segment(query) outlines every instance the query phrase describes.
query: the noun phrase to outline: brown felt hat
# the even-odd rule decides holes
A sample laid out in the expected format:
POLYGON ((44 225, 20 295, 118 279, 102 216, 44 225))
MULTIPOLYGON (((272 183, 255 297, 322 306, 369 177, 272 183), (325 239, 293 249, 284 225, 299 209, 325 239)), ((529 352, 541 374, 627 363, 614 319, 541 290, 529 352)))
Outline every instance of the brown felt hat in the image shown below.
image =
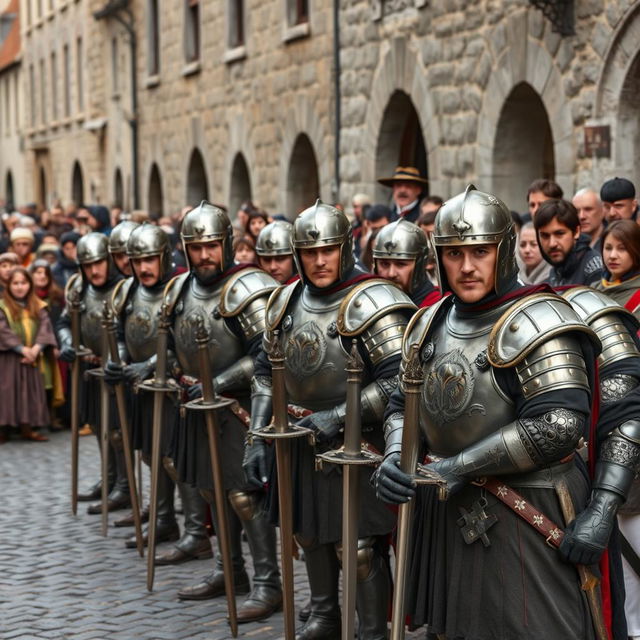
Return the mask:
POLYGON ((393 176, 386 178, 378 178, 378 183, 391 187, 395 181, 401 181, 416 182, 422 184, 427 184, 428 180, 420 176, 419 170, 417 168, 408 166, 409 167, 397 166, 393 176))

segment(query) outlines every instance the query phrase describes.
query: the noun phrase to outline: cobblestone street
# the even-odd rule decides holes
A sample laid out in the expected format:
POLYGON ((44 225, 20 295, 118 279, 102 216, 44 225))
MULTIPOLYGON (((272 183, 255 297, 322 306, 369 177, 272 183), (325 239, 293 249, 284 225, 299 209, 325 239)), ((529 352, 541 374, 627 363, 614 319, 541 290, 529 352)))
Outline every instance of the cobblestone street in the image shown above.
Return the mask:
MULTIPOLYGON (((107 539, 100 535, 100 516, 86 515, 87 503, 79 503, 78 517, 71 516, 69 492, 70 461, 69 432, 50 434, 51 442, 42 444, 13 440, 0 447, 0 485, 2 489, 2 509, 0 517, 0 640, 131 640, 135 639, 152 640, 223 640, 231 637, 226 620, 225 598, 200 602, 179 602, 176 596, 177 589, 206 575, 212 566, 212 560, 195 561, 172 567, 156 567, 154 593, 146 592, 146 559, 141 559, 135 550, 124 549, 124 541, 134 530, 110 527, 107 539)), ((80 441, 80 489, 86 488, 98 476, 100 466, 95 437, 82 437, 80 441)), ((238 637, 265 640, 283 637, 281 612, 265 622, 241 625, 238 637)), ((303 562, 294 561, 296 607, 302 607, 309 596, 303 562)), ((117 512, 110 517, 110 523, 124 512, 117 512)), ((418 638, 416 634, 407 634, 407 638, 418 638)))
MULTIPOLYGON (((51 442, 41 444, 13 440, 0 448, 0 485, 2 489, 2 511, 0 518, 0 639, 5 640, 67 639, 80 640, 155 640, 188 638, 193 640, 230 639, 224 598, 200 602, 179 602, 176 596, 177 589, 205 575, 213 565, 211 560, 195 561, 173 567, 157 567, 154 593, 148 593, 145 588, 146 562, 133 550, 125 549, 124 541, 134 530, 110 527, 108 539, 100 535, 100 516, 86 515, 87 503, 79 503, 78 517, 71 516, 69 492, 69 433, 51 434, 51 442)), ((85 437, 80 439, 80 490, 97 477, 99 470, 98 451, 95 438, 85 437)), ((282 637, 282 613, 265 622, 244 625, 239 628, 239 637, 269 639, 282 637)), ((307 595, 303 563, 295 561, 297 606, 303 605, 307 595)))

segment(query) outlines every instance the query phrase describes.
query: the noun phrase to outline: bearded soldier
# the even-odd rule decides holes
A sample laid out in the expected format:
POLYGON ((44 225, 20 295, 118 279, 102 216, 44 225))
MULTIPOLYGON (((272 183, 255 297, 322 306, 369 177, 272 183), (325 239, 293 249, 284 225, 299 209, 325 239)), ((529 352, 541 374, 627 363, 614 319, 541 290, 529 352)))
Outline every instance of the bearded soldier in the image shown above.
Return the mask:
MULTIPOLYGON (((346 361, 354 338, 365 364, 361 397, 363 434, 369 443, 380 450, 383 446, 382 419, 388 396, 397 384, 401 340, 408 318, 416 307, 400 288, 366 273, 354 264, 352 231, 347 217, 335 207, 319 202, 302 212, 294 223, 292 237, 295 261, 301 278, 273 294, 267 308, 267 342, 273 340, 276 329, 283 337, 287 399, 305 416, 299 424, 315 431, 317 446, 298 441, 293 443, 294 533, 303 549, 311 591, 310 615, 295 637, 299 640, 340 638, 341 626, 338 587, 340 564, 342 479, 338 467, 328 466, 319 472, 314 470, 315 455, 340 446, 346 413, 346 361)), ((386 537, 393 528, 395 517, 375 496, 368 480, 370 472, 361 472, 356 595, 360 639, 377 640, 386 638, 390 584, 387 560, 386 537)), ((252 398, 252 429, 258 429, 270 422, 272 407, 271 366, 263 350, 257 359, 252 398)), ((267 481, 267 444, 256 439, 246 452, 245 467, 248 478, 258 487, 267 481)), ((274 477, 269 487, 273 502, 277 503, 274 477)))
MULTIPOLYGON (((80 301, 80 340, 82 345, 91 350, 92 355, 87 358, 86 368, 97 365, 102 355, 102 317, 104 302, 110 301, 114 288, 122 278, 115 266, 108 251, 108 238, 100 233, 90 233, 78 240, 77 259, 82 272, 71 277, 67 285, 66 292, 68 298, 72 289, 77 293, 80 301)), ((110 433, 111 448, 109 458, 109 493, 107 506, 109 511, 127 507, 130 503, 129 490, 119 429, 113 428, 110 433)), ((97 378, 91 377, 84 382, 80 395, 81 401, 80 415, 82 424, 89 424, 94 430, 100 444, 99 429, 100 390, 97 378)), ((71 320, 67 306, 58 323, 58 340, 61 347, 60 357, 63 361, 72 362, 76 356, 72 343, 71 320)), ((97 482, 88 493, 78 495, 78 500, 90 500, 99 499, 101 492, 101 483, 97 482)), ((97 502, 89 506, 88 514, 101 514, 101 503, 97 502)), ((117 421, 114 417, 110 426, 114 427, 117 421)), ((111 416, 115 416, 115 411, 111 411, 111 416)))
POLYGON ((295 274, 295 268, 291 243, 291 233, 292 225, 285 221, 275 221, 265 226, 259 233, 256 243, 256 253, 259 266, 281 284, 287 284, 295 274))
MULTIPOLYGON (((114 292, 113 306, 120 323, 120 349, 125 366, 110 361, 107 366, 107 379, 112 385, 123 380, 130 384, 142 382, 153 375, 157 356, 156 350, 157 326, 166 285, 174 275, 169 237, 160 227, 144 224, 132 230, 126 245, 126 254, 132 265, 135 276, 120 283, 114 292)), ((182 483, 178 485, 185 516, 185 533, 178 541, 179 531, 174 508, 175 472, 169 458, 165 456, 159 476, 156 541, 178 540, 174 548, 156 558, 156 564, 171 564, 195 558, 211 557, 211 550, 205 525, 206 505, 196 489, 182 483)), ((153 419, 153 400, 148 393, 141 392, 135 398, 133 410, 134 447, 141 450, 144 462, 150 466, 153 419)), ((163 453, 168 453, 170 428, 175 419, 178 403, 165 396, 162 445, 163 453)), ((137 540, 133 537, 126 541, 126 547, 135 548, 137 540)), ((147 534, 143 537, 146 545, 147 534)))
MULTIPOLYGON (((203 322, 210 335, 209 352, 215 392, 235 398, 237 403, 219 412, 217 419, 220 427, 224 488, 232 507, 229 517, 232 560, 236 593, 248 593, 249 579, 245 570, 241 546, 241 527, 245 531, 253 560, 254 572, 253 587, 237 613, 238 623, 264 619, 281 607, 282 597, 275 548, 275 529, 268 522, 262 507, 263 492, 248 487, 242 469, 242 460, 247 424, 253 362, 260 345, 264 328, 264 310, 268 296, 279 284, 268 275, 252 265, 234 265, 232 244, 233 232, 229 217, 219 208, 205 201, 187 214, 182 223, 181 236, 190 271, 174 279, 167 288, 166 300, 173 312, 172 334, 182 375, 195 381, 199 376, 196 333, 198 321, 203 322)), ((179 479, 199 488, 211 506, 215 522, 212 473, 206 429, 201 412, 187 412, 185 421, 174 434, 174 460, 179 479)), ((214 572, 199 584, 182 589, 178 594, 181 599, 205 599, 224 595, 224 579, 221 560, 218 554, 214 572)), ((192 386, 189 396, 194 397, 200 390, 192 386)))
POLYGON ((400 219, 383 227, 376 236, 373 247, 374 272, 384 278, 392 281, 402 288, 418 307, 425 307, 435 303, 440 299, 440 292, 433 285, 428 278, 426 268, 429 253, 427 237, 422 229, 404 219, 400 219))
POLYGON ((592 564, 598 561, 609 544, 609 567, 613 614, 612 619, 613 635, 614 639, 625 639, 627 635, 622 597, 620 591, 619 543, 616 535, 611 535, 616 529, 616 513, 630 507, 630 511, 637 510, 640 499, 639 484, 634 479, 640 469, 640 358, 637 334, 640 324, 633 314, 603 293, 586 287, 578 287, 562 293, 579 315, 600 337, 604 349, 598 358, 600 401, 597 429, 589 435, 589 450, 590 470, 593 476, 592 494, 588 505, 567 528, 560 550, 567 559, 575 563, 592 564))
MULTIPOLYGON (((500 200, 471 186, 446 203, 437 215, 433 237, 441 290, 452 293, 435 305, 418 312, 407 329, 403 343, 403 366, 411 371, 424 370, 419 422, 429 463, 423 469, 445 481, 449 499, 439 503, 434 490, 418 491, 414 551, 410 568, 409 609, 415 624, 428 624, 429 637, 474 640, 494 638, 594 638, 588 598, 575 567, 563 561, 556 547, 571 510, 580 510, 588 497, 588 482, 575 463, 574 452, 589 420, 591 364, 600 342, 568 303, 544 286, 524 288, 518 284, 514 250, 516 237, 509 210, 500 200)), ((378 496, 391 503, 405 502, 415 495, 414 479, 398 468, 403 428, 404 392, 400 387, 391 399, 385 423, 385 459, 377 471, 378 496)))

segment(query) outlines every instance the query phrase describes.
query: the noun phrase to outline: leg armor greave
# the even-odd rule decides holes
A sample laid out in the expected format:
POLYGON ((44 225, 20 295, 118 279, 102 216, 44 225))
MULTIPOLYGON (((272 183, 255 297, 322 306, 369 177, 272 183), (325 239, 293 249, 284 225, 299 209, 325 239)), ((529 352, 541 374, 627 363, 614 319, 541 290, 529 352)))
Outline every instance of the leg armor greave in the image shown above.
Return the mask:
MULTIPOLYGON (((356 607, 359 621, 358 634, 358 640, 385 640, 387 636, 387 617, 391 588, 391 584, 388 566, 376 544, 376 539, 372 537, 358 539, 357 565, 356 607)), ((336 548, 336 554, 342 566, 342 543, 337 543, 336 548)))
POLYGON ((239 619, 246 621, 260 619, 268 616, 281 606, 282 598, 280 577, 276 553, 276 540, 275 527, 269 523, 262 507, 262 495, 256 492, 233 490, 229 492, 229 500, 234 511, 240 520, 246 534, 254 566, 253 588, 247 599, 241 606, 239 612, 239 619))

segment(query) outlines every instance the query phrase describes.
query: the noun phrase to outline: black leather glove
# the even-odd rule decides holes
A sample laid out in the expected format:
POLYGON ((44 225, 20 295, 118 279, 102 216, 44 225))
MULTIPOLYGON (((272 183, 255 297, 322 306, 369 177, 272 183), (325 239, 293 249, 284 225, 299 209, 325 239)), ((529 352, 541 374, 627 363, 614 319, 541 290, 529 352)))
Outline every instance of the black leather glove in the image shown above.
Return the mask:
POLYGON ((263 489, 268 480, 267 472, 267 446, 264 440, 260 438, 255 438, 252 443, 246 445, 243 462, 243 467, 248 483, 255 488, 263 489))
POLYGON ((196 383, 189 386, 187 390, 187 395, 189 400, 194 400, 199 398, 203 396, 203 390, 202 383, 196 383))
POLYGON ((65 345, 60 349, 59 359, 65 362, 72 363, 76 358, 76 351, 72 345, 65 345))
POLYGON ((127 383, 132 384, 143 382, 152 376, 154 369, 154 364, 147 361, 131 363, 123 367, 123 376, 127 383))
POLYGON ((337 408, 315 412, 303 418, 298 424, 299 426, 311 429, 315 432, 316 441, 321 444, 332 440, 343 430, 344 424, 344 420, 337 408))
POLYGON ((458 455, 425 465, 422 468, 436 472, 446 481, 446 487, 449 495, 453 495, 462 489, 468 483, 470 479, 460 473, 461 469, 460 460, 458 455))
POLYGON ((372 478, 376 491, 377 497, 383 501, 392 504, 398 504, 408 502, 415 494, 415 484, 412 477, 400 470, 399 466, 400 458, 400 453, 395 452, 388 455, 383 461, 374 473, 372 478))
POLYGON ((104 378, 106 383, 112 386, 114 386, 122 382, 124 378, 123 375, 123 370, 124 368, 122 364, 118 362, 118 363, 108 360, 108 361, 104 369, 105 376, 104 378))
POLYGON ((621 496, 607 490, 599 489, 594 491, 588 505, 566 528, 564 538, 559 548, 560 553, 568 561, 577 564, 589 565, 597 563, 608 544, 615 520, 618 508, 622 502, 621 496))

